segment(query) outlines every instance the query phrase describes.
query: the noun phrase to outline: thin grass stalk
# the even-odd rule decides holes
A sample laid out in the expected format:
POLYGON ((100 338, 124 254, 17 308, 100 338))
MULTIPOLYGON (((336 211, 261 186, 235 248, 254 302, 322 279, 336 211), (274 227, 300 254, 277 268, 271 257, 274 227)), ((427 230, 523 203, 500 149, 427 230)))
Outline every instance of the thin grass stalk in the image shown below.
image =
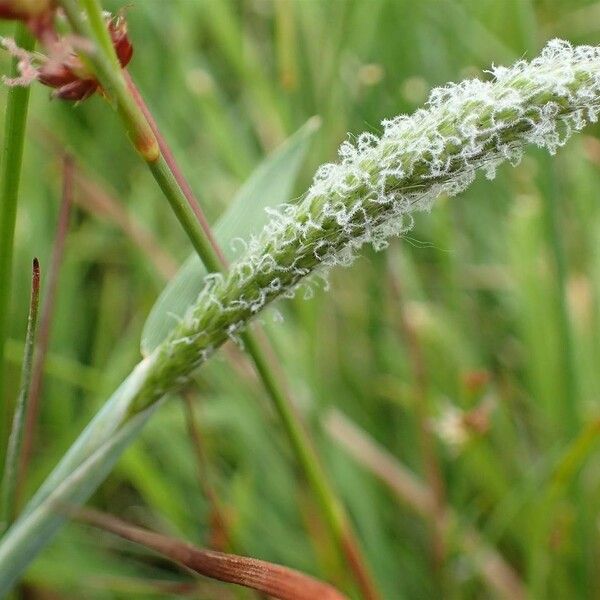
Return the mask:
MULTIPOLYGON (((11 87, 8 92, 5 119, 4 139, 0 159, 0 463, 5 454, 10 408, 5 389, 5 346, 8 335, 9 319, 9 309, 11 300, 14 234, 18 201, 25 132, 30 92, 29 87, 11 87)), ((20 23, 16 25, 15 40, 20 47, 29 51, 33 50, 36 42, 24 24, 20 23)), ((19 76, 19 60, 14 57, 11 68, 11 77, 19 76)))
POLYGON ((223 270, 219 256, 199 225, 194 212, 190 206, 172 170, 166 160, 161 153, 158 160, 147 163, 156 181, 191 242, 209 272, 219 272, 223 270))
POLYGON ((40 405, 43 388, 45 364, 50 342, 51 332, 61 267, 63 262, 65 246, 73 201, 74 165, 71 155, 65 155, 62 162, 62 191, 59 212, 53 244, 51 262, 48 273, 46 290, 43 303, 39 329, 38 344, 38 349, 31 376, 31 388, 30 401, 27 408, 26 419, 20 468, 21 472, 21 482, 25 481, 30 463, 40 409, 40 405))
MULTIPOLYGON (((83 0, 91 28, 77 9, 77 2, 73 0, 59 0, 63 7, 75 32, 89 39, 95 39, 100 42, 106 54, 110 54, 110 60, 99 60, 98 52, 88 56, 101 82, 107 82, 109 91, 113 93, 121 116, 126 124, 128 131, 146 131, 143 135, 137 134, 139 139, 153 140, 153 147, 157 152, 148 154, 145 146, 138 150, 147 163, 159 186, 209 272, 223 272, 226 267, 223 256, 208 227, 206 219, 202 218, 200 226, 193 207, 198 205, 194 200, 190 200, 181 185, 183 177, 164 139, 159 132, 154 119, 148 120, 144 114, 150 112, 134 86, 129 90, 110 41, 98 0, 83 0)), ((241 338, 272 400, 297 457, 323 511, 326 520, 366 600, 377 600, 379 594, 343 506, 337 497, 321 464, 307 432, 291 404, 281 381, 273 371, 260 341, 248 331, 241 333, 241 338)))
POLYGON ((214 250, 223 268, 227 263, 225 256, 221 250, 213 234, 209 223, 191 187, 182 172, 167 141, 161 133, 152 113, 128 71, 124 68, 123 73, 128 88, 133 98, 143 114, 152 130, 157 140, 161 153, 164 157, 173 175, 196 217, 197 220, 205 236, 214 250))
POLYGON ((0 536, 14 519, 17 509, 16 501, 19 481, 24 476, 19 474, 19 469, 27 412, 31 396, 30 394, 38 317, 40 284, 40 266, 37 258, 34 258, 32 268, 32 281, 28 320, 21 376, 21 386, 15 409, 6 457, 2 482, 0 504, 0 536))
POLYGON ((109 62, 112 71, 117 72, 121 72, 121 67, 118 59, 114 51, 113 44, 106 26, 105 18, 100 0, 79 0, 82 8, 90 24, 90 28, 94 33, 95 41, 99 43, 101 48, 101 52, 109 62))

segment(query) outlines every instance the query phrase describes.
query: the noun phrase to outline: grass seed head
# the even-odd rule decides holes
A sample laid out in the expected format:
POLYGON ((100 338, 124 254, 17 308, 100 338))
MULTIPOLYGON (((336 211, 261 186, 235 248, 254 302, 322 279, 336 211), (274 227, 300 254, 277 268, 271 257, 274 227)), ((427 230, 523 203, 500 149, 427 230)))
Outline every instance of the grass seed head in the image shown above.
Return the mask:
POLYGON ((157 373, 151 384, 162 391, 181 381, 228 339, 237 339, 250 320, 277 296, 292 297, 309 274, 322 274, 335 265, 348 266, 366 243, 378 250, 386 248, 390 237, 400 235, 412 227, 414 212, 428 210, 439 195, 454 196, 469 187, 478 171, 492 179, 500 163, 518 164, 527 145, 532 143, 554 154, 575 131, 596 120, 600 106, 600 47, 574 46, 562 40, 552 40, 532 62, 522 60, 509 67, 492 67, 489 80, 473 79, 433 89, 424 108, 410 115, 401 115, 382 122, 383 134, 363 133, 354 142, 346 141, 339 147, 339 162, 321 166, 302 201, 270 211, 271 219, 262 231, 248 241, 245 255, 233 264, 226 275, 209 274, 199 298, 159 350, 157 373))

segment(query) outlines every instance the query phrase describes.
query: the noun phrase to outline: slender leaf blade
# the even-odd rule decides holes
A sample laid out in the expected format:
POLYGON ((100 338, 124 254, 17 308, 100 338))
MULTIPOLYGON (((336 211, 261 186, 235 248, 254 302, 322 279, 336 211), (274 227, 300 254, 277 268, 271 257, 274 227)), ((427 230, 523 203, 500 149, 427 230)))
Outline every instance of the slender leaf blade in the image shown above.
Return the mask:
POLYGON ((32 269, 32 283, 30 304, 23 362, 21 374, 21 386, 15 410, 8 446, 3 476, 0 503, 0 532, 3 532, 14 518, 20 464, 26 417, 30 395, 30 390, 38 320, 40 287, 40 268, 38 259, 34 257, 32 269))
MULTIPOLYGON (((23 512, 24 515, 34 511, 56 490, 67 477, 114 435, 124 422, 137 393, 146 380, 146 376, 151 370, 155 357, 150 356, 139 363, 106 402, 75 441, 26 506, 23 512)), ((0 552, 4 541, 0 539, 0 552)), ((2 565, 0 560, 0 570, 2 565)))
POLYGON ((127 447, 139 434, 147 421, 155 411, 160 403, 156 403, 129 421, 98 448, 44 497, 42 501, 19 518, 0 541, 0 597, 4 597, 39 551, 49 544, 69 516, 69 511, 83 504, 92 494, 108 475, 116 462, 127 447))

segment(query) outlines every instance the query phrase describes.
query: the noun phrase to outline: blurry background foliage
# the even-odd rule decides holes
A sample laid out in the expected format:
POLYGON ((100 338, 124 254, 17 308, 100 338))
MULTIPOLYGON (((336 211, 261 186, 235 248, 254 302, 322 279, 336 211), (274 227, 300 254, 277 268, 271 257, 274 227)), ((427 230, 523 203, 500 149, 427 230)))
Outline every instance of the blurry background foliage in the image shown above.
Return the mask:
MULTIPOLYGON (((386 598, 482 598, 491 596, 456 542, 462 526, 474 526, 516 568, 535 597, 588 598, 600 596, 600 457, 596 443, 600 413, 600 143, 591 127, 551 159, 531 149, 518 169, 502 168, 494 183, 482 180, 456 199, 439 201, 430 215, 417 215, 415 229, 380 254, 368 251, 348 270, 336 270, 330 277, 331 291, 282 302, 263 317, 293 391, 315 435, 329 472, 348 506, 386 598), (329 437, 322 424, 333 408, 339 409, 392 453, 402 463, 426 480, 420 430, 426 421, 435 429, 434 452, 443 474, 445 501, 458 513, 458 533, 447 538, 441 560, 433 560, 430 527, 329 437)), ((213 222, 256 166, 313 114, 324 120, 308 154, 294 193, 301 194, 318 164, 332 159, 346 132, 377 131, 380 120, 421 106, 431 86, 482 74, 484 67, 533 56, 552 36, 594 45, 600 41, 600 3, 582 0, 132 0, 126 9, 136 53, 130 69, 213 222)), ((115 116, 97 96, 77 107, 49 99, 46 87, 33 87, 17 233, 9 375, 10 397, 16 397, 32 255, 48 270, 60 195, 59 144, 73 151, 83 175, 119 201, 134 222, 152 232, 154 256, 142 252, 100 209, 74 208, 61 274, 42 404, 42 416, 27 491, 34 489, 101 403, 138 360, 142 325, 165 281, 155 261, 165 253, 176 267, 190 253, 190 245, 141 161, 131 152, 115 116)), ((328 538, 259 383, 235 370, 223 352, 200 372, 197 413, 208 456, 208 474, 229 514, 237 547, 246 554, 284 563, 324 577, 332 573, 332 549, 313 541, 328 538)), ((200 544, 209 544, 211 512, 200 487, 181 403, 174 401, 162 409, 94 497, 95 506, 200 544)), ((72 524, 29 570, 27 582, 65 598, 123 598, 176 597, 156 580, 191 581, 162 560, 139 560, 140 549, 72 524)), ((196 597, 228 597, 232 590, 222 585, 196 597)), ((126 3, 114 0, 104 6, 116 10, 126 3)), ((2 54, 0 68, 6 73, 9 60, 2 54)))

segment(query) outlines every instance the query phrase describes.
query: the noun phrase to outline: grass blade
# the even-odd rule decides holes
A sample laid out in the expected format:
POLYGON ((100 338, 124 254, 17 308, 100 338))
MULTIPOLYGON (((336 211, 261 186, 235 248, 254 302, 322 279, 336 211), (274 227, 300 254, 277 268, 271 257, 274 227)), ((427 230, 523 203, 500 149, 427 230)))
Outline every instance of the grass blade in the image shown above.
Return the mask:
POLYGON ((2 493, 0 511, 0 534, 4 531, 14 518, 16 509, 16 495, 19 478, 18 473, 24 434, 25 417, 27 413, 30 397, 31 378, 37 328, 40 284, 40 271, 38 259, 34 257, 32 269, 32 281, 31 296, 25 345, 21 376, 21 386, 13 420, 7 451, 2 484, 2 493))
MULTIPOLYGON (((118 431, 125 420, 137 393, 145 382, 147 374, 151 369, 154 360, 150 357, 138 364, 132 372, 112 395, 76 440, 24 509, 24 514, 32 512, 44 502, 62 482, 66 478, 118 431)), ((0 540, 0 554, 4 540, 0 540)))
MULTIPOLYGON (((14 233, 22 163, 25 131, 30 91, 28 87, 10 87, 8 94, 6 109, 4 139, 0 161, 0 311, 0 460, 5 452, 7 431, 5 426, 8 421, 8 403, 4 394, 4 348, 8 333, 8 312, 10 301, 12 282, 12 264, 14 233)), ((34 40, 24 24, 17 24, 15 39, 18 46, 26 50, 33 50, 34 40)), ((18 59, 12 61, 11 76, 19 76, 18 59)))
POLYGON ((102 444, 75 468, 65 475, 52 490, 47 490, 43 498, 33 504, 25 514, 7 531, 0 544, 0 598, 8 592, 37 552, 49 543, 68 517, 67 511, 84 503, 111 471, 114 465, 125 449, 138 435, 147 421, 160 404, 156 403, 132 419, 102 444))
POLYGON ((45 296, 43 304, 39 330, 38 351, 31 374, 31 392, 26 414, 21 465, 22 479, 26 477, 32 451, 38 418, 44 377, 44 367, 48 351, 61 267, 63 261, 65 244, 68 232, 73 198, 73 160, 69 155, 65 155, 63 162, 63 189, 52 252, 51 264, 49 269, 45 296))

